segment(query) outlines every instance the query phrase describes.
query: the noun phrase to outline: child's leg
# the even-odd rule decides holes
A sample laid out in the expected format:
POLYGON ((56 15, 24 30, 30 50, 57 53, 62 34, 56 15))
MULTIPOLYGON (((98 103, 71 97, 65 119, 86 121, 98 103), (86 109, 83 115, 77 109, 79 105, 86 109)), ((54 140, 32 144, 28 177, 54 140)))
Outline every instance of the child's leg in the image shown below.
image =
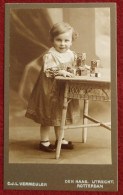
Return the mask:
MULTIPOLYGON (((60 127, 61 126, 54 126, 55 133, 56 139, 57 141, 59 137, 60 127)), ((67 144, 68 144, 68 141, 64 140, 64 133, 63 131, 62 142, 63 142, 67 144)))
MULTIPOLYGON (((50 133, 50 127, 49 126, 40 126, 40 137, 41 137, 41 141, 42 143, 44 142, 45 143, 46 141, 48 141, 50 145, 50 142, 49 142, 49 133, 50 133)), ((47 143, 46 145, 48 145, 47 143)), ((45 144, 44 145, 45 145, 45 144)))
POLYGON ((40 126, 40 138, 41 136, 40 148, 42 151, 51 152, 55 151, 54 150, 54 147, 51 143, 50 145, 49 137, 50 127, 48 126, 40 126))
MULTIPOLYGON (((61 148, 64 149, 73 149, 73 147, 72 142, 68 141, 64 139, 64 133, 63 131, 62 142, 61 148)), ((60 127, 58 126, 54 126, 55 133, 56 137, 56 141, 55 145, 57 146, 57 144, 59 136, 60 127)))

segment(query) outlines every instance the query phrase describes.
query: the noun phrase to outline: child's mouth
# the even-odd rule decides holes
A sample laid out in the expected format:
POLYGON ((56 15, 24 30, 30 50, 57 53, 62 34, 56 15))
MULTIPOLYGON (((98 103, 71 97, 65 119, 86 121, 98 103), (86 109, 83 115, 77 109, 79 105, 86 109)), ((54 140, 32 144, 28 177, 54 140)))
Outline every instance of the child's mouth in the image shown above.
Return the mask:
POLYGON ((67 49, 65 48, 59 48, 62 50, 67 49))

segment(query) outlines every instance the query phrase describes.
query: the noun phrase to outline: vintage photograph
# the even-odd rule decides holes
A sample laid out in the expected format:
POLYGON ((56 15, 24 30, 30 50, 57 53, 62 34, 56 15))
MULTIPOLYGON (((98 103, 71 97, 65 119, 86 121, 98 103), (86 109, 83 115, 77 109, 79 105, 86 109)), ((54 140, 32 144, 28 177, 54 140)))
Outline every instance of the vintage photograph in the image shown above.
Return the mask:
MULTIPOLYGON (((112 78, 116 79, 112 73, 113 67, 116 67, 115 60, 112 64, 112 54, 111 43, 112 39, 111 22, 111 6, 92 5, 86 4, 77 6, 61 4, 51 5, 41 4, 37 5, 17 4, 9 4, 6 9, 6 26, 5 30, 6 36, 6 63, 5 74, 6 78, 5 87, 5 98, 7 103, 5 106, 6 117, 5 130, 5 143, 8 143, 8 148, 5 148, 5 153, 7 150, 8 157, 5 157, 6 166, 17 166, 38 165, 42 169, 44 165, 49 166, 57 165, 61 166, 86 165, 112 165, 112 145, 113 141, 112 124, 112 107, 113 103, 112 96, 112 78)), ((11 188, 11 181, 7 185, 11 188)), ((102 191, 104 187, 99 187, 102 191)), ((108 175, 107 179, 112 178, 108 175)), ((111 185, 115 185, 112 181, 111 185)))
POLYGON ((40 9, 10 9, 10 30, 9 34, 10 44, 10 69, 9 76, 10 78, 9 93, 9 163, 50 163, 85 164, 111 164, 111 125, 110 78, 110 17, 110 8, 42 8, 40 9), (64 129, 61 142, 61 155, 59 161, 55 161, 55 154, 59 138, 62 115, 65 86, 70 77, 73 85, 71 91, 74 97, 68 96, 68 104, 67 113, 65 117, 65 125, 74 125, 74 128, 64 129), (87 126, 87 120, 90 126, 84 127, 77 127, 85 122, 87 126), (63 83, 61 79, 57 80, 58 76, 65 78, 63 83), (83 114, 87 114, 89 118, 85 118, 83 114))

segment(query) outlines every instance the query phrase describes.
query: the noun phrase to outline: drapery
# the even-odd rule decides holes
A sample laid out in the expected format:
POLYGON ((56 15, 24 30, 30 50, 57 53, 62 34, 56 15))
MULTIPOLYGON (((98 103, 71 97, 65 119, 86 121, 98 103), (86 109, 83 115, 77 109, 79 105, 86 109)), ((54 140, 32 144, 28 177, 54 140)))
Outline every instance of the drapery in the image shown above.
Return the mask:
POLYGON ((28 100, 34 84, 38 76, 38 74, 41 68, 40 65, 40 57, 50 46, 49 35, 49 31, 52 25, 52 21, 50 15, 49 17, 48 9, 44 9, 43 8, 39 9, 11 9, 10 16, 10 88, 14 90, 19 92, 20 97, 24 100, 28 100))
MULTIPOLYGON (((50 47, 50 43, 48 39, 49 35, 48 33, 52 25, 52 22, 49 16, 47 9, 12 9, 10 15, 10 87, 15 90, 19 89, 21 79, 26 65, 31 63, 30 67, 33 66, 37 66, 36 69, 37 71, 37 67, 39 68, 37 64, 37 58, 45 51, 50 47), (35 63, 32 63, 33 59, 35 63)), ((28 66, 27 70, 28 68, 29 70, 29 64, 28 66)))

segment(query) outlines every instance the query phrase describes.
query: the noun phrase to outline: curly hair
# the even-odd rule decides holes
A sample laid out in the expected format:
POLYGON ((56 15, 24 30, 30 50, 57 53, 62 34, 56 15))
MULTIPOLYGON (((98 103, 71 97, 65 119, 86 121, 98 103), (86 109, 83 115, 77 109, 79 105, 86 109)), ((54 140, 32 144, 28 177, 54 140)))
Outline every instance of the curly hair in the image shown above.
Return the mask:
POLYGON ((73 27, 72 27, 67 23, 63 22, 59 22, 59 23, 54 24, 50 31, 50 40, 53 41, 54 39, 54 37, 58 36, 60 34, 67 33, 65 32, 72 31, 72 40, 73 42, 76 38, 77 40, 78 34, 79 33, 75 32, 75 31, 73 27))

